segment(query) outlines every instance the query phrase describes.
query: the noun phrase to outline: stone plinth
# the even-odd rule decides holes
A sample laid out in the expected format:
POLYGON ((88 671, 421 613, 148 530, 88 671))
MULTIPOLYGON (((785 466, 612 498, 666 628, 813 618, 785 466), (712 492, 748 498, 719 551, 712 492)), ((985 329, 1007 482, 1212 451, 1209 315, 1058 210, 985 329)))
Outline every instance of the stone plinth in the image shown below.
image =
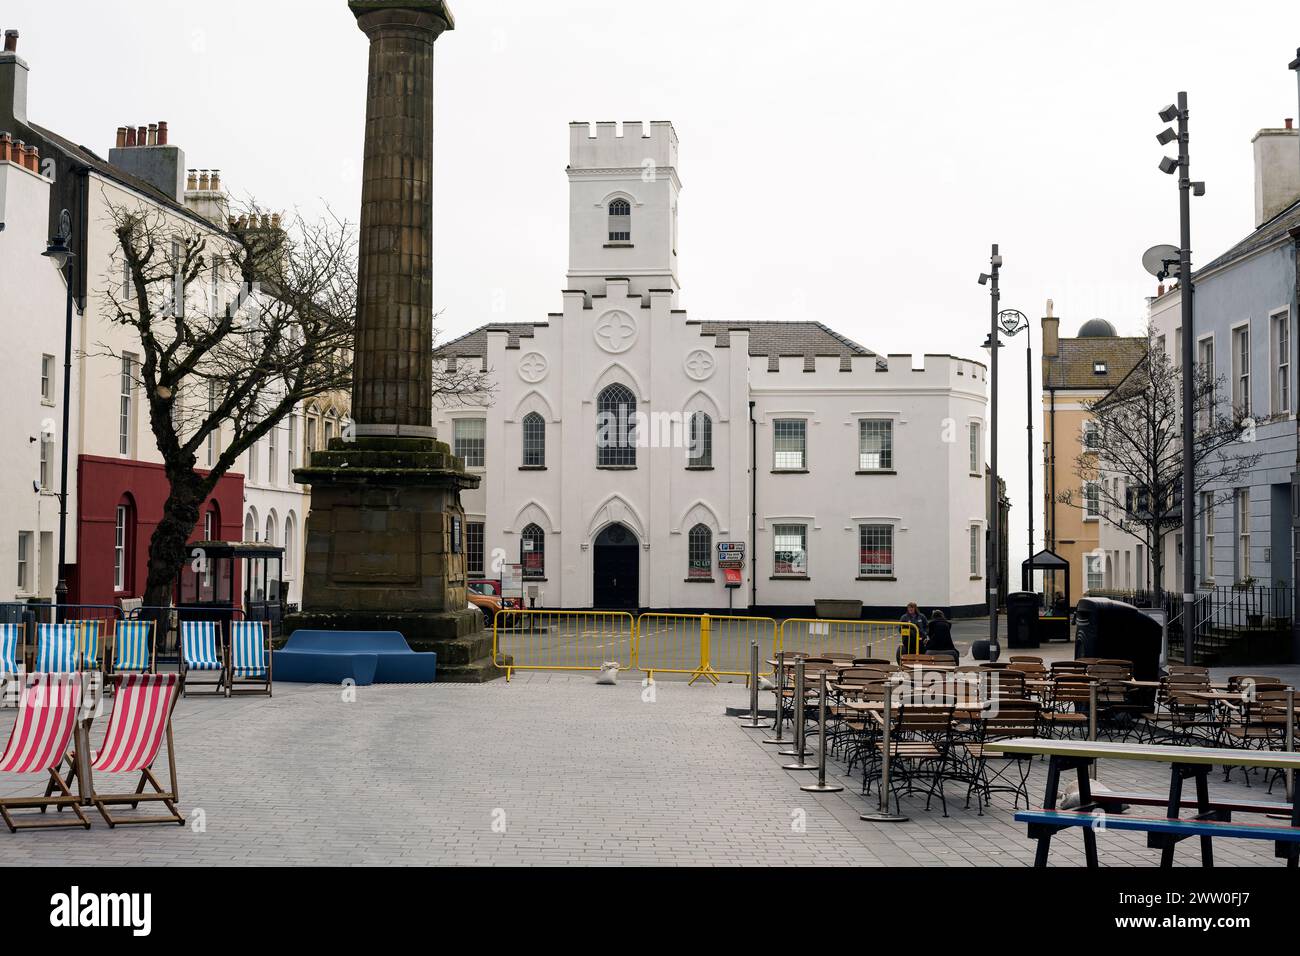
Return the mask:
POLYGON ((294 470, 295 480, 311 486, 312 503, 307 522, 302 612, 288 616, 285 633, 298 629, 396 630, 404 634, 413 650, 438 652, 438 680, 481 681, 505 675, 491 660, 491 636, 483 629, 481 612, 467 607, 463 512, 459 491, 478 486, 479 477, 467 474, 447 445, 431 439, 360 438, 350 443, 336 438, 328 451, 314 453, 311 466, 294 470), (460 527, 459 547, 454 540, 457 521, 460 527))

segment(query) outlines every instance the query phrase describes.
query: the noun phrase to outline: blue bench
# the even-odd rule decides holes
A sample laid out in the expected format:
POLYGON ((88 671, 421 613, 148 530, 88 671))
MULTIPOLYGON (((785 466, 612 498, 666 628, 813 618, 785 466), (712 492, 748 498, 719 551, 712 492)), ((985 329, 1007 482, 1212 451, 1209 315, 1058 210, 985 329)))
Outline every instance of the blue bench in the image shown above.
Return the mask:
POLYGON ((413 652, 400 632, 392 631, 353 631, 299 630, 291 634, 283 649, 273 651, 273 666, 276 681, 337 684, 349 679, 359 686, 367 686, 373 683, 430 683, 435 681, 437 655, 433 652, 413 652))

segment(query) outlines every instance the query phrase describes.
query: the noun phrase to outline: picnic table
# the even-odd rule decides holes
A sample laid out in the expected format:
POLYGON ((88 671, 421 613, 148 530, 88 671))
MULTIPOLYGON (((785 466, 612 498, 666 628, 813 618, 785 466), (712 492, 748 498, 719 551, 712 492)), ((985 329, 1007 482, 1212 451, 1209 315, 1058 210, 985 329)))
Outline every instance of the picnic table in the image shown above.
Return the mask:
POLYGON ((1032 738, 1017 738, 989 743, 987 749, 1005 754, 1041 755, 1050 758, 1042 809, 1016 812, 1015 821, 1028 823, 1028 836, 1038 841, 1035 866, 1046 867, 1052 836, 1071 826, 1083 828, 1086 865, 1097 867, 1096 832, 1097 828, 1147 832, 1149 847, 1162 849, 1161 866, 1172 866, 1176 843, 1193 836, 1200 838, 1202 865, 1213 866, 1213 837, 1274 840, 1276 857, 1287 859, 1287 866, 1295 869, 1300 861, 1300 786, 1294 787, 1291 803, 1209 799, 1208 775, 1215 764, 1300 771, 1300 753, 1193 746, 1178 746, 1032 738), (1167 799, 1153 795, 1111 792, 1092 794, 1088 772, 1094 762, 1102 758, 1170 764, 1170 783, 1167 799), (1080 805, 1072 811, 1056 810, 1061 772, 1077 771, 1080 805), (1164 807, 1166 817, 1106 815, 1123 804, 1164 807), (1232 820, 1233 812, 1285 817, 1286 822, 1246 823, 1232 820), (1189 778, 1195 780, 1195 801, 1183 800, 1183 783, 1189 778), (1181 818, 1179 814, 1183 808, 1195 809, 1195 816, 1181 818))

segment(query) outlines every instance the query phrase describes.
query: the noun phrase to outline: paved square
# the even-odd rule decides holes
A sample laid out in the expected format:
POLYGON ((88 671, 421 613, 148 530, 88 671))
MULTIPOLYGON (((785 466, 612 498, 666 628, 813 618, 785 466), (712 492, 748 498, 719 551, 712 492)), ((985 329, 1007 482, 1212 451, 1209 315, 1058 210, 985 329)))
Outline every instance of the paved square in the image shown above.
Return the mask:
MULTIPOLYGON (((128 864, 353 864, 970 865, 1017 866, 1032 863, 1032 846, 1011 818, 1009 795, 999 795, 982 818, 952 798, 949 819, 923 809, 923 798, 903 798, 910 822, 890 825, 861 823, 860 781, 847 780, 844 794, 814 796, 797 789, 814 775, 782 771, 776 749, 758 742, 767 732, 743 729, 723 708, 748 704, 741 683, 708 687, 661 679, 649 703, 638 678, 626 675, 616 687, 596 686, 592 677, 522 672, 510 684, 406 686, 382 685, 355 689, 355 702, 345 702, 340 687, 278 684, 275 698, 185 699, 176 710, 176 734, 182 810, 202 813, 205 830, 174 826, 109 829, 96 814, 92 830, 0 832, 0 860, 9 865, 128 864)), ((1140 835, 1105 832, 1098 839, 1103 865, 1154 865, 1159 859, 1140 835)), ((1102 764, 1101 780, 1114 788, 1166 789, 1164 769, 1102 764)), ((1221 839, 1215 848, 1218 865, 1277 865, 1269 844, 1221 839)), ((1082 864, 1079 834, 1067 834, 1055 841, 1054 864, 1082 864)), ((37 779, 0 774, 0 792, 10 796, 44 786, 37 779)), ((1195 842, 1179 847, 1179 864, 1197 864, 1195 842)), ((1044 770, 1036 764, 1030 791, 1039 800, 1044 770)), ((1224 786, 1214 774, 1213 791, 1244 792, 1238 782, 1224 786)), ((15 711, 0 711, 0 731, 6 735, 15 711)), ((108 721, 102 718, 91 735, 96 746, 108 721)))

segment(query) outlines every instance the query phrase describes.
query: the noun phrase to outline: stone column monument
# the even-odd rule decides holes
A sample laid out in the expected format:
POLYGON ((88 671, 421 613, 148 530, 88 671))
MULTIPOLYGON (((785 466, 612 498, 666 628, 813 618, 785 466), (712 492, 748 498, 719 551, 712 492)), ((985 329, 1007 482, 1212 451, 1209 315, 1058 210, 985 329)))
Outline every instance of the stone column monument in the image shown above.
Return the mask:
POLYGON ((307 521, 302 610, 288 619, 286 629, 400 630, 413 649, 438 652, 438 680, 481 681, 504 675, 491 659, 491 636, 483 629, 481 613, 467 607, 463 512, 459 491, 479 485, 445 444, 436 440, 432 422, 432 197, 433 49, 437 38, 455 24, 444 0, 351 0, 349 6, 370 43, 360 234, 359 292, 352 403, 355 434, 335 439, 294 474, 297 481, 311 486, 311 510, 307 521))

